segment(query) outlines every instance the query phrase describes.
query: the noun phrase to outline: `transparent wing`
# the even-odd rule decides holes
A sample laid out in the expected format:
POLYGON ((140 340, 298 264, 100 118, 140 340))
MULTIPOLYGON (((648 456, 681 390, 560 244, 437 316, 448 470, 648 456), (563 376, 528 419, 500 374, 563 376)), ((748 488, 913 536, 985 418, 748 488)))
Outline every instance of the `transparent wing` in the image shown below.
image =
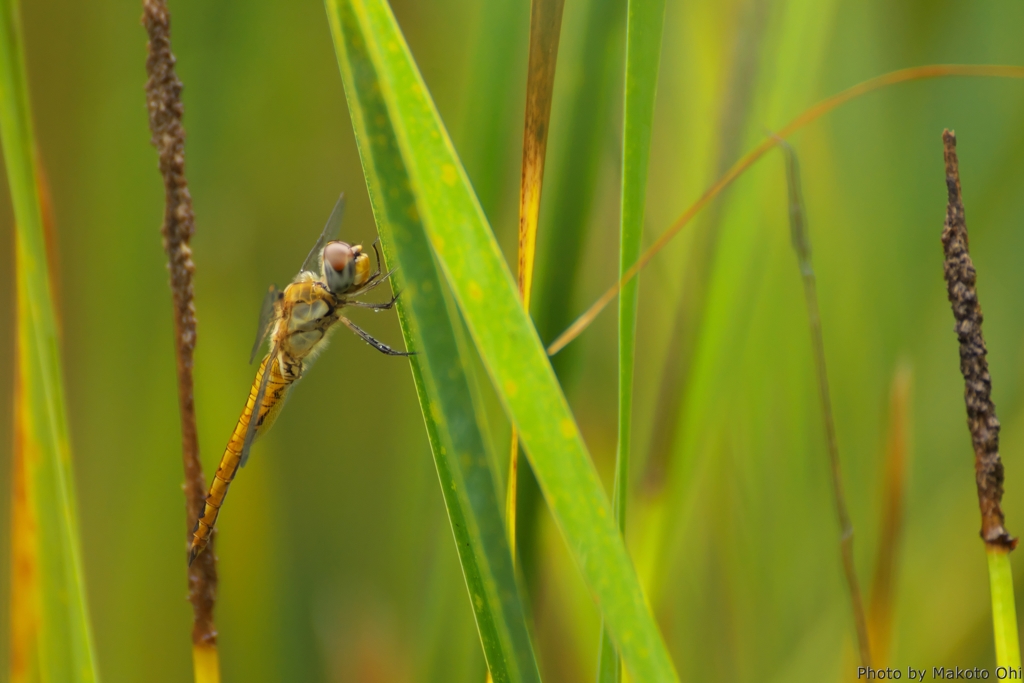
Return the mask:
POLYGON ((246 434, 241 453, 240 466, 244 467, 247 462, 250 450, 255 438, 263 401, 276 358, 277 350, 276 344, 271 347, 263 373, 247 428, 246 434))
POLYGON ((321 252, 327 242, 337 237, 344 212, 345 198, 344 192, 339 197, 334 208, 320 237, 317 241, 302 265, 300 272, 307 271, 320 276, 320 265, 319 260, 321 252))
POLYGON ((282 294, 274 285, 271 285, 264 299, 261 310, 259 320, 256 338, 252 348, 249 362, 252 364, 263 342, 266 338, 275 320, 276 306, 276 302, 281 298, 282 294))

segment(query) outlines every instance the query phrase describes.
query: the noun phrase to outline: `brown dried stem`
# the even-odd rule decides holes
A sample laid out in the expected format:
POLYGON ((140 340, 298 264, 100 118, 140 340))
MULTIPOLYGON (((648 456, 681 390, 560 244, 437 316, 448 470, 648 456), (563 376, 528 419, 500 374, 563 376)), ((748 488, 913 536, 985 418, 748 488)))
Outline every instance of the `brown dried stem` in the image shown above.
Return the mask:
POLYGON ((944 129, 943 138, 948 203, 942 238, 945 259, 944 272, 949 300, 952 306, 960 348, 960 368, 965 380, 965 399, 969 428, 975 453, 976 482, 982 521, 981 536, 989 547, 1011 550, 1018 544, 1003 526, 1004 518, 1000 505, 1003 492, 1004 471, 999 454, 999 423, 991 397, 991 381, 986 358, 987 351, 982 332, 983 317, 976 291, 976 272, 970 256, 956 152, 956 138, 953 132, 944 129))
MULTIPOLYGON (((185 133, 181 123, 183 108, 181 101, 182 82, 176 76, 170 38, 170 17, 165 0, 144 0, 142 21, 149 35, 146 91, 152 142, 159 152, 159 166, 165 188, 165 209, 162 231, 164 246, 167 253, 174 307, 177 371, 187 516, 187 539, 202 509, 206 486, 199 455, 193 392, 193 356, 196 338, 196 324, 192 279, 194 269, 189 242, 194 232, 194 216, 184 171, 184 151, 185 133)), ((188 570, 189 598, 194 610, 193 643, 197 646, 215 647, 217 633, 212 619, 217 583, 215 555, 210 547, 188 570)))
POLYGON ((892 381, 889 416, 889 432, 886 445, 883 481, 882 513, 868 615, 870 639, 876 667, 888 666, 896 583, 895 577, 902 538, 910 435, 910 400, 912 373, 909 365, 900 364, 892 381))
MULTIPOLYGON (((564 0, 533 0, 531 4, 529 54, 520 195, 517 279, 519 295, 528 314, 530 307, 540 203, 546 156, 546 151, 564 0)), ((506 525, 510 549, 514 564, 516 555, 516 524, 519 432, 513 423, 511 430, 511 440, 506 503, 506 525)))

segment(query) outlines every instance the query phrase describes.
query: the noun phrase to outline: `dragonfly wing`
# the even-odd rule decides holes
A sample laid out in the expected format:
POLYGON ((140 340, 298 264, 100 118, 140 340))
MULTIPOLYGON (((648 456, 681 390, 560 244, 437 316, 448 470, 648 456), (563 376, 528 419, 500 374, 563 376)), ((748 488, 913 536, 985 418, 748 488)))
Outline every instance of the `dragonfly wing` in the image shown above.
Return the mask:
POLYGON ((274 285, 271 285, 264 299, 260 314, 256 338, 250 356, 250 365, 253 362, 259 350, 270 331, 273 323, 275 321, 276 305, 277 301, 281 298, 282 294, 274 285))
POLYGON ((277 351, 276 343, 271 349, 266 362, 247 427, 240 458, 240 466, 244 467, 247 462, 251 446, 255 439, 262 406, 270 378, 273 373, 273 367, 276 361, 277 351))
POLYGON ((300 272, 306 271, 319 275, 321 270, 320 256, 324 246, 338 235, 344 212, 345 196, 343 192, 339 197, 322 233, 302 265, 300 272))

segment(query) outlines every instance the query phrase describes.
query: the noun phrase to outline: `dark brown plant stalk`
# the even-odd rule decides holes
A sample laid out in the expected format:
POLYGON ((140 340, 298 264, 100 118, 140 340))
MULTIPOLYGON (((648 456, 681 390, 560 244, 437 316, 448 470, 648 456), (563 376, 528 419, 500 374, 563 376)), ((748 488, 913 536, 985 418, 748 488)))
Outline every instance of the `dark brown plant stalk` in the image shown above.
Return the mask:
MULTIPOLYGON (((193 296, 192 276, 194 269, 189 242, 194 232, 194 216, 184 170, 184 152, 185 134, 181 121, 183 113, 181 98, 182 84, 174 71, 175 60, 170 43, 170 17, 165 0, 144 0, 142 21, 149 35, 148 47, 146 96, 152 140, 159 153, 159 167, 165 187, 165 210, 162 229, 164 247, 167 253, 174 309, 178 390, 181 422, 187 520, 186 529, 188 539, 201 511, 207 487, 199 457, 193 390, 193 356, 196 339, 196 320, 193 296)), ((193 646, 215 648, 217 634, 213 619, 217 582, 215 555, 210 547, 188 570, 189 598, 194 610, 193 646)))
POLYGON ((1003 526, 1004 518, 1000 505, 1003 492, 1004 472, 999 453, 999 423, 991 397, 991 381, 986 358, 987 351, 982 332, 983 317, 976 291, 976 273, 970 255, 958 167, 955 132, 944 130, 943 135, 945 168, 948 202, 942 238, 945 257, 944 272, 949 300, 952 306, 960 348, 960 368, 965 380, 965 399, 969 428, 975 453, 976 484, 982 520, 981 537, 989 547, 1009 551, 1016 547, 1017 542, 1003 526))

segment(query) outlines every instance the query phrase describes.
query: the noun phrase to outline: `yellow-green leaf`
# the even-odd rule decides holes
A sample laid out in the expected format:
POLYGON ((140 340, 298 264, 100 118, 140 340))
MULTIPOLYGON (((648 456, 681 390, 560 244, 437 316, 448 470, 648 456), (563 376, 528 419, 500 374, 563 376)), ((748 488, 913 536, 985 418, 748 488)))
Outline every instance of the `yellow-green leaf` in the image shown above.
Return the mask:
POLYGON ((18 7, 16 0, 0 0, 0 132, 16 223, 16 323, 17 333, 15 417, 16 501, 13 536, 17 566, 13 574, 15 638, 11 659, 11 681, 93 682, 97 680, 85 596, 65 412, 56 316, 49 274, 39 190, 40 176, 32 127, 18 7))
POLYGON ((403 292, 397 307, 407 347, 417 353, 411 359, 413 375, 448 514, 488 667, 495 682, 540 682, 540 676, 527 629, 505 533, 492 465, 482 434, 480 412, 473 395, 465 361, 468 351, 458 318, 435 265, 379 85, 378 73, 368 54, 367 42, 349 5, 327 3, 340 68, 373 209, 389 267, 395 268, 395 287, 403 292))

